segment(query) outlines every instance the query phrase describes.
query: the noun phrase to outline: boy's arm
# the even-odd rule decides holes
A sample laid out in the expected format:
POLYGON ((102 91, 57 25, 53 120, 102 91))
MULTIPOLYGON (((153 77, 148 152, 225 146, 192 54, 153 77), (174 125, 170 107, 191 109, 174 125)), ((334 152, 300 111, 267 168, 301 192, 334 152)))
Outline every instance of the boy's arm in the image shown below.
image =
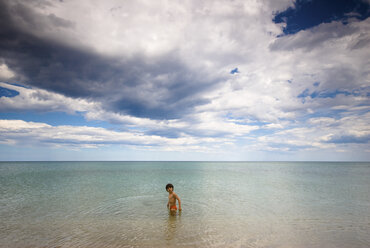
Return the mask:
POLYGON ((179 206, 179 211, 183 210, 182 209, 181 206, 181 201, 177 194, 174 195, 177 200, 178 200, 179 206))

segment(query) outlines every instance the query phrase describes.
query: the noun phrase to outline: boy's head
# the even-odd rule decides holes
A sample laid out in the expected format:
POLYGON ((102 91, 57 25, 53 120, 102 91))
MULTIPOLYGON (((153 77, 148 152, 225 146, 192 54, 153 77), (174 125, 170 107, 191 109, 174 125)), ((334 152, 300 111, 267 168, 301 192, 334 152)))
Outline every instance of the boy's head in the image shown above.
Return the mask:
POLYGON ((170 190, 168 189, 171 188, 172 188, 173 191, 174 187, 173 185, 169 183, 169 184, 166 185, 166 191, 170 190))

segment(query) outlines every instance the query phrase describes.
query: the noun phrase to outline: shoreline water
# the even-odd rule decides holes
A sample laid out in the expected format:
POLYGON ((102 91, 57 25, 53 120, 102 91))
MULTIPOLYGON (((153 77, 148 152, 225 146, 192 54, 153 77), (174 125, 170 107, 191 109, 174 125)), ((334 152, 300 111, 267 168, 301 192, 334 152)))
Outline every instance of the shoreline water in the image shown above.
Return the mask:
POLYGON ((0 224, 0 247, 171 247, 175 246, 180 247, 369 247, 370 215, 370 162, 348 162, 342 163, 330 162, 149 162, 142 162, 0 162, 0 224), (183 210, 181 215, 169 216, 166 206, 168 193, 163 188, 169 182, 174 184, 176 193, 181 197, 183 210))

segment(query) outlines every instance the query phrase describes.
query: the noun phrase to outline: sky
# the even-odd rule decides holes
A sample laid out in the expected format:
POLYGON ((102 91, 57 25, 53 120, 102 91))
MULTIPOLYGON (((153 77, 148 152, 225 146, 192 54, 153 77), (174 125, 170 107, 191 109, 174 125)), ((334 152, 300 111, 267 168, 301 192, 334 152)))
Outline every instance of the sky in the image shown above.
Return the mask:
POLYGON ((49 160, 92 160, 227 161, 370 161, 370 0, 241 0, 157 0, 96 1, 0 0, 0 161, 49 160))

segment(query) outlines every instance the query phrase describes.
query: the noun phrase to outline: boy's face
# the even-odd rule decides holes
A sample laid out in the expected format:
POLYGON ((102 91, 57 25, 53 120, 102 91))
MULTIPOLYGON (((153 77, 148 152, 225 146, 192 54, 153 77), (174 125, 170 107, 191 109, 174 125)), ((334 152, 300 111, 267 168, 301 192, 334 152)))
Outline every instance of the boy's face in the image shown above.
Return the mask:
POLYGON ((172 187, 168 187, 170 188, 167 188, 167 192, 172 193, 173 192, 173 188, 172 187))

